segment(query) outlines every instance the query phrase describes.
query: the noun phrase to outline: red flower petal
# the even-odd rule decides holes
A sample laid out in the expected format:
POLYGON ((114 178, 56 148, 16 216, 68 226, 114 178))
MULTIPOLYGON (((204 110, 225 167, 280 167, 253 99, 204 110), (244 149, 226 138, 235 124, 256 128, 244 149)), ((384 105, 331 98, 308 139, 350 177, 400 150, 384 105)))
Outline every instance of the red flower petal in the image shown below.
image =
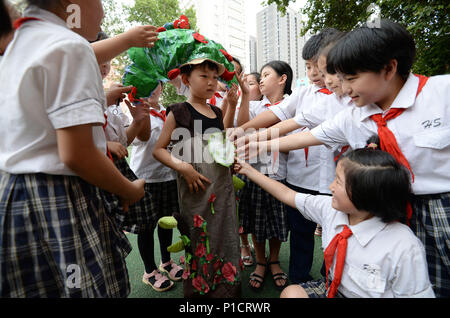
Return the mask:
POLYGON ((199 228, 201 228, 204 222, 204 220, 201 216, 197 215, 194 215, 194 227, 199 228))
POLYGON ((176 68, 168 72, 168 77, 171 81, 172 80, 179 76, 181 72, 180 69, 176 68))
POLYGON ((193 34, 194 39, 198 41, 199 42, 206 44, 208 43, 208 42, 203 35, 200 34, 196 32, 196 33, 193 34))
POLYGON ((159 33, 167 31, 167 29, 163 27, 159 27, 157 30, 158 34, 159 33))
POLYGON ((214 193, 212 194, 211 195, 209 199, 208 198, 208 203, 214 203, 216 199, 216 195, 214 193))
POLYGON ((229 72, 226 68, 224 72, 221 76, 221 78, 225 80, 226 81, 230 81, 234 78, 235 74, 235 72, 229 72))
POLYGON ((233 60, 233 58, 229 53, 222 49, 220 49, 220 52, 222 52, 222 54, 226 57, 229 62, 232 62, 233 60))

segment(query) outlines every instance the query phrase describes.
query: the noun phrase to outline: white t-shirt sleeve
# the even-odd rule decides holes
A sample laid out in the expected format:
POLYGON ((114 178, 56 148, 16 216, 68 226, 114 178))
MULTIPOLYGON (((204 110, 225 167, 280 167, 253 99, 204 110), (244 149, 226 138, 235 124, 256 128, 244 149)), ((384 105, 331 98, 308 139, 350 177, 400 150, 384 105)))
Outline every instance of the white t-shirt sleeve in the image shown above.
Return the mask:
POLYGON ((434 298, 435 296, 430 283, 428 273, 425 250, 421 242, 417 238, 417 244, 405 251, 400 259, 399 263, 397 265, 395 278, 392 283, 392 290, 395 298, 434 298))
POLYGON ((32 70, 36 73, 36 77, 43 81, 42 85, 45 89, 45 94, 44 96, 47 114, 54 128, 58 129, 87 124, 104 124, 105 120, 104 115, 106 100, 100 77, 98 82, 94 81, 79 80, 99 76, 99 70, 93 50, 88 43, 81 45, 79 41, 58 42, 58 48, 49 48, 48 54, 44 54, 38 65, 45 65, 45 68, 36 68, 32 70))
POLYGON ((332 197, 328 196, 318 195, 312 195, 300 193, 296 193, 295 200, 296 207, 303 216, 307 219, 319 224, 324 224, 325 219, 329 218, 333 214, 329 212, 332 208, 331 203, 332 197))
POLYGON ((354 126, 351 122, 347 122, 352 120, 348 109, 344 109, 333 117, 332 119, 327 120, 318 126, 312 129, 311 132, 312 135, 319 140, 324 143, 324 145, 334 151, 338 150, 340 147, 345 146, 349 144, 345 134, 345 130, 354 126))
POLYGON ((294 117, 294 121, 299 125, 307 128, 312 129, 316 127, 328 119, 327 116, 329 112, 328 108, 330 104, 325 102, 321 102, 314 105, 310 105, 304 108, 294 117))
POLYGON ((302 90, 296 89, 291 95, 283 100, 280 104, 270 107, 270 109, 280 120, 281 121, 287 120, 292 118, 295 116, 298 105, 301 101, 302 94, 302 90))

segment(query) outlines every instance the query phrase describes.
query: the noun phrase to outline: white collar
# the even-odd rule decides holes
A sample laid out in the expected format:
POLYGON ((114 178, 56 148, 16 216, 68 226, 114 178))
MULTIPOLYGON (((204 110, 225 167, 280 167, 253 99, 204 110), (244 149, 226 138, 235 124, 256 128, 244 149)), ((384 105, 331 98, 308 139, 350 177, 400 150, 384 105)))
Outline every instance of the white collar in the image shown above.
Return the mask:
POLYGON ((337 211, 340 215, 336 218, 335 229, 338 234, 343 230, 343 226, 347 225, 351 230, 356 239, 363 248, 381 231, 388 225, 385 223, 378 217, 373 217, 367 220, 361 222, 354 226, 350 226, 348 220, 348 215, 342 212, 337 211))

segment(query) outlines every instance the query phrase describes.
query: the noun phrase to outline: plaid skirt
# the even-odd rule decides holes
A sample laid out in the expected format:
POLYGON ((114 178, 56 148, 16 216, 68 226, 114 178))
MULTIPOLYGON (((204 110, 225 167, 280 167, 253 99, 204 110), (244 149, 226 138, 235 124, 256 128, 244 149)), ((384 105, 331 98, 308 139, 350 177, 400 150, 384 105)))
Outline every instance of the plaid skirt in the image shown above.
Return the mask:
POLYGON ((445 298, 450 297, 450 201, 450 193, 430 195, 415 196, 413 202, 413 215, 410 224, 413 231, 425 246, 429 275, 436 297, 445 298))
MULTIPOLYGON (((145 188, 145 194, 143 198, 135 204, 130 206, 127 212, 124 212, 118 196, 105 191, 103 191, 108 205, 111 210, 117 210, 116 217, 117 225, 123 230, 134 234, 138 234, 142 231, 147 230, 151 230, 158 219, 158 211, 152 199, 152 192, 148 191, 147 185, 145 188)), ((130 181, 134 181, 138 179, 127 163, 126 159, 116 159, 114 162, 119 171, 130 181)))
POLYGON ((239 212, 244 232, 254 234, 257 242, 263 242, 268 239, 276 238, 285 243, 288 239, 287 211, 286 205, 281 202, 264 190, 258 185, 247 178, 245 187, 239 192, 239 212))
MULTIPOLYGON (((327 298, 326 279, 327 278, 322 278, 322 279, 314 281, 307 281, 309 282, 299 284, 305 291, 309 298, 327 298)), ((338 291, 335 296, 335 298, 346 298, 338 291)))
POLYGON ((156 219, 159 220, 159 218, 167 216, 172 216, 173 213, 179 213, 178 192, 177 182, 175 178, 175 180, 163 182, 155 183, 146 183, 145 188, 146 192, 151 193, 151 200, 153 204, 156 214, 156 219))
POLYGON ((0 172, 0 297, 28 298, 111 297, 127 297, 130 291, 129 279, 125 259, 131 250, 131 246, 125 235, 115 225, 113 212, 104 203, 104 199, 99 189, 74 176, 58 176, 42 174, 15 175, 0 172))

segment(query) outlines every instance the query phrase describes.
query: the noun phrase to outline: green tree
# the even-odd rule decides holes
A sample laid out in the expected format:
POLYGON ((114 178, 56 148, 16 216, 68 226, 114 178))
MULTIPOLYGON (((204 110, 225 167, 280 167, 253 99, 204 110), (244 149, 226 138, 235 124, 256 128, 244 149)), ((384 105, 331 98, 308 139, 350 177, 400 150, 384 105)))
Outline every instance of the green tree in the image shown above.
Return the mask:
MULTIPOLYGON (((417 57, 413 68, 413 72, 430 76, 449 73, 450 49, 450 26, 448 18, 450 2, 446 0, 413 0, 409 1, 393 0, 309 0, 301 11, 308 19, 303 23, 302 36, 309 32, 315 33, 326 27, 332 27, 348 32, 366 21, 372 13, 368 9, 372 3, 378 6, 381 11, 381 17, 395 21, 405 26, 415 39, 417 50, 417 57)), ((284 12, 286 8, 292 0, 267 0, 267 4, 275 3, 280 11, 284 12)))
MULTIPOLYGON (((105 13, 105 18, 103 24, 103 29, 108 35, 113 36, 121 33, 135 25, 147 25, 162 26, 168 22, 172 22, 178 18, 183 14, 187 16, 189 20, 191 28, 195 30, 196 24, 196 14, 195 9, 191 7, 182 12, 178 0, 136 0, 134 4, 130 6, 119 6, 115 0, 103 0, 103 4, 105 13)), ((161 98, 162 104, 166 106, 174 103, 183 102, 186 98, 177 94, 174 86, 169 84, 164 86, 164 90, 161 98)), ((115 81, 120 81, 125 69, 131 62, 126 51, 112 61, 116 73, 113 77, 115 81)))

